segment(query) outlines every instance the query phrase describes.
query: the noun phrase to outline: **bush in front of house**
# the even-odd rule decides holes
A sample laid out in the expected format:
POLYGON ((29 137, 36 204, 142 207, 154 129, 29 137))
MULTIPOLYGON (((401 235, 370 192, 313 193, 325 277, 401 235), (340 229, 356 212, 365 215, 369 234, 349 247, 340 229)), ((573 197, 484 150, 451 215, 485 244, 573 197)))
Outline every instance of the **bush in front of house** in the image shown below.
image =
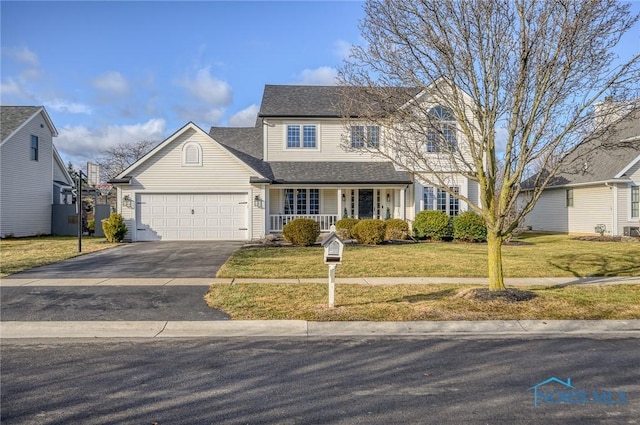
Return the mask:
POLYGON ((409 230, 408 223, 401 219, 394 219, 393 218, 385 220, 385 229, 386 227, 385 238, 387 240, 403 240, 407 239, 408 234, 409 230))
POLYGON ((361 244, 375 245, 380 244, 384 241, 385 235, 385 222, 378 219, 365 219, 359 221, 352 229, 353 237, 361 244))
POLYGON ((337 221, 335 227, 336 225, 336 232, 340 238, 345 239, 354 239, 352 232, 353 227, 360 221, 355 218, 344 218, 337 221))
POLYGON ((102 227, 104 234, 109 243, 121 242, 124 238, 127 232, 127 228, 123 218, 121 214, 115 213, 111 213, 107 219, 102 220, 102 227))
POLYGON ((441 240, 452 237, 452 227, 450 218, 444 211, 424 210, 417 214, 413 225, 413 229, 416 236, 422 238, 428 238, 434 240, 441 240))
POLYGON ((467 211, 453 218, 453 239, 468 242, 485 242, 487 239, 487 229, 484 221, 481 216, 472 211, 467 211))
POLYGON ((315 243, 320 233, 320 224, 313 219, 299 218, 291 221, 284 226, 282 234, 285 240, 297 246, 309 246, 315 243))

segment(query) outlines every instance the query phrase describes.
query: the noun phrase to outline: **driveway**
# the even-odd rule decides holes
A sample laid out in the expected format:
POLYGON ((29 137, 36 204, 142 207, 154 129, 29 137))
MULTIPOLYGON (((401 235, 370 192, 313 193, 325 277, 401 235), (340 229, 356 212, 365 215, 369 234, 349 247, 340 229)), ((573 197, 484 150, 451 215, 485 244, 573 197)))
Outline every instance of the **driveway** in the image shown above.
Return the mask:
POLYGON ((32 269, 9 276, 4 279, 19 278, 52 279, 115 278, 214 278, 218 270, 236 249, 242 246, 244 242, 214 241, 176 241, 172 242, 157 241, 134 243, 80 256, 53 264, 32 269))
POLYGON ((81 321, 124 320, 131 321, 224 320, 230 318, 225 313, 208 307, 203 298, 208 289, 208 282, 234 251, 242 246, 243 242, 165 242, 160 241, 128 244, 15 274, 3 279, 39 279, 35 283, 25 286, 3 286, 0 290, 0 319, 4 321, 81 321), (64 286, 64 279, 88 279, 92 278, 126 278, 127 285, 111 286, 107 284, 64 286), (136 279, 149 278, 195 278, 205 283, 160 286, 136 283, 136 279), (46 284, 48 279, 57 279, 55 285, 46 284))

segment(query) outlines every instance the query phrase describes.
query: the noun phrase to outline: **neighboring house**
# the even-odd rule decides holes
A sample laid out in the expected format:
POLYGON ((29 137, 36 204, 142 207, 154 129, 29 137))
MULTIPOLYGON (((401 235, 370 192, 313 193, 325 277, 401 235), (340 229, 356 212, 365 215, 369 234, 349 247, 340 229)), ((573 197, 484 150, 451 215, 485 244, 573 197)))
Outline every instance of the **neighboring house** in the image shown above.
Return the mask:
MULTIPOLYGON (((256 126, 249 128, 212 127, 208 134, 193 123, 187 124, 111 181, 117 187, 118 211, 122 213, 128 225, 128 238, 134 241, 165 239, 225 239, 248 240, 261 238, 270 233, 281 232, 284 225, 295 218, 305 217, 317 220, 324 232, 344 216, 360 218, 399 218, 411 221, 422 209, 438 209, 455 216, 467 207, 443 191, 421 184, 412 174, 398 169, 390 162, 358 149, 364 141, 383 145, 385 129, 369 125, 353 125, 347 128, 340 109, 341 93, 338 87, 269 85, 265 88, 256 126), (350 144, 353 149, 344 149, 344 143, 350 144)), ((450 172, 453 189, 477 202, 477 187, 467 179, 450 172)), ((443 114, 443 124, 451 133, 451 142, 463 146, 465 142, 455 140, 455 123, 449 114, 443 114)), ((437 147, 425 140, 425 151, 438 156, 437 147)), ((426 101, 414 90, 412 100, 426 101)), ((444 109, 435 104, 433 108, 442 114, 444 109)))
POLYGON ((635 110, 632 114, 611 128, 604 137, 591 140, 564 161, 567 164, 543 193, 533 209, 525 218, 523 225, 533 230, 572 233, 603 233, 611 235, 621 235, 640 236, 637 230, 640 226, 640 110, 635 110))
POLYGON ((0 156, 1 160, 0 173, 0 237, 15 236, 15 237, 50 234, 52 222, 52 204, 70 203, 70 198, 67 194, 73 186, 73 182, 53 143, 53 138, 59 134, 43 106, 0 106, 0 156))

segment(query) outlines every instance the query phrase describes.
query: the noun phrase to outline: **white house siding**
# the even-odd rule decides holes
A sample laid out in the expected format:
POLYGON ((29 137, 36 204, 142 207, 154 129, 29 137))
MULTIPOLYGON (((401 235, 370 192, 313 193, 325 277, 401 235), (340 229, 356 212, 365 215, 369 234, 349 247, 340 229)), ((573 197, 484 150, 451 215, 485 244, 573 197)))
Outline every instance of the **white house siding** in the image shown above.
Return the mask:
POLYGON ((12 235, 17 237, 51 233, 51 217, 53 165, 52 136, 50 128, 42 115, 38 114, 19 131, 3 143, 0 149, 0 179, 2 183, 0 198, 1 211, 0 218, 0 237, 12 235), (38 136, 39 140, 38 161, 31 161, 30 156, 30 135, 38 136))
POLYGON ((123 186, 120 195, 121 212, 129 228, 128 238, 134 238, 135 230, 136 207, 134 201, 130 209, 122 200, 128 195, 133 201, 138 193, 246 193, 249 200, 248 204, 251 230, 249 238, 258 238, 264 236, 264 210, 254 206, 255 195, 260 195, 261 199, 265 199, 264 190, 252 186, 249 182, 250 177, 255 174, 223 148, 209 138, 206 134, 187 128, 183 133, 141 164, 130 173, 132 180, 131 186, 123 186), (202 166, 182 166, 182 147, 189 142, 198 142, 202 149, 202 166))
POLYGON ((574 194, 574 207, 567 207, 568 217, 568 231, 571 233, 595 233, 595 227, 602 224, 606 226, 606 233, 611 234, 613 227, 613 187, 603 185, 584 187, 577 187, 573 188, 574 194))
POLYGON ((543 192, 541 196, 531 212, 527 214, 524 220, 524 226, 529 226, 534 230, 538 231, 565 232, 569 232, 568 213, 566 203, 566 193, 564 189, 550 189, 543 192))
MULTIPOLYGON (((350 151, 345 151, 341 145, 345 128, 343 123, 338 120, 298 120, 294 119, 286 120, 269 119, 268 121, 273 127, 265 125, 264 129, 267 140, 267 161, 317 161, 321 162, 344 161, 374 161, 383 160, 368 153, 361 153, 350 151), (317 149, 306 148, 292 149, 286 149, 286 129, 288 124, 316 124, 316 139, 317 149)), ((381 131, 380 138, 382 144, 384 136, 381 131)))
POLYGON ((640 187, 640 163, 638 163, 627 172, 627 176, 634 182, 630 184, 619 184, 617 193, 618 201, 617 215, 618 223, 618 233, 623 235, 624 227, 628 226, 635 227, 640 226, 640 218, 631 218, 631 187, 635 185, 640 187))
POLYGON ((265 186, 258 187, 254 186, 248 203, 253 204, 252 210, 251 223, 249 223, 252 229, 252 239, 257 239, 265 236, 266 226, 265 222, 266 208, 266 190, 265 186))

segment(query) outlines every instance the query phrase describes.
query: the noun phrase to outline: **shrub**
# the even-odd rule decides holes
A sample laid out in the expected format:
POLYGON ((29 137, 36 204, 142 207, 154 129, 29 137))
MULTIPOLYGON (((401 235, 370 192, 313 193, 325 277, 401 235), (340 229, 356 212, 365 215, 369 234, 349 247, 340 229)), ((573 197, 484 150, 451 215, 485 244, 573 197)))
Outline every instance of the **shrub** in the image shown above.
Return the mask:
POLYGON ((351 239, 354 237, 352 233, 353 227, 357 224, 359 220, 355 218, 344 218, 336 222, 336 232, 340 238, 345 239, 351 239))
POLYGON ((284 239, 296 246, 309 246, 315 243, 320 233, 320 228, 319 223, 311 219, 301 218, 299 219, 295 219, 288 223, 283 228, 283 235, 284 239))
POLYGON ((434 240, 440 240, 452 237, 452 229, 450 217, 445 212, 441 211, 424 210, 417 214, 413 226, 416 237, 425 237, 434 240))
POLYGON ((485 223, 481 216, 471 211, 467 211, 458 216, 453 219, 453 235, 454 239, 469 242, 484 242, 487 238, 487 231, 485 223))
POLYGON ((378 219, 365 219, 359 221, 352 229, 352 234, 360 244, 370 244, 374 245, 382 243, 384 241, 385 233, 385 222, 378 219))
POLYGON ((385 239, 390 240, 402 240, 406 239, 409 231, 408 223, 403 220, 399 219, 387 219, 385 222, 386 231, 385 234, 385 239))
POLYGON ((90 234, 96 233, 95 232, 95 218, 92 218, 87 221, 87 228, 90 234))
POLYGON ((112 243, 117 242, 121 242, 124 238, 127 232, 127 228, 123 218, 121 214, 115 213, 111 213, 107 219, 102 220, 102 228, 105 236, 108 241, 112 243))

